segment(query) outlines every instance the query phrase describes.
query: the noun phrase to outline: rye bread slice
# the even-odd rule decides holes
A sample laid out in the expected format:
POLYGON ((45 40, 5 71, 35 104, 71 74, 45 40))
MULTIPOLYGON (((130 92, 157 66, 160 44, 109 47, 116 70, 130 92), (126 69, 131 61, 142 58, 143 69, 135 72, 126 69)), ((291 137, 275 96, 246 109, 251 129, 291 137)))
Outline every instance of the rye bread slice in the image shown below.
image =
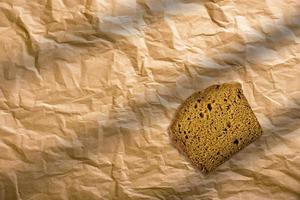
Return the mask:
POLYGON ((176 114, 174 119, 169 128, 169 132, 171 140, 180 151, 185 154, 192 164, 204 172, 208 172, 212 171, 218 166, 228 160, 231 156, 245 147, 257 139, 262 133, 262 129, 257 119, 243 94, 240 83, 226 83, 219 85, 213 85, 202 91, 193 94, 181 105, 176 114))

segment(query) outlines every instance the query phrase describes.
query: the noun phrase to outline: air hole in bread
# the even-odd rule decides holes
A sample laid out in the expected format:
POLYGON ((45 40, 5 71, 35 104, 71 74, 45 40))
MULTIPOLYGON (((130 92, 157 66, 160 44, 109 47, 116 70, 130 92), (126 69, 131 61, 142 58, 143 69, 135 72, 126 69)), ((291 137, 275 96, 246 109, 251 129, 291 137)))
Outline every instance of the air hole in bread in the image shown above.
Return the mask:
POLYGON ((204 116, 204 115, 201 111, 200 113, 200 117, 203 118, 204 116))
POLYGON ((207 107, 209 110, 210 112, 212 109, 212 107, 210 103, 206 105, 208 106, 207 107))
POLYGON ((197 108, 197 104, 195 104, 194 108, 196 109, 197 108))
POLYGON ((188 139, 188 136, 186 134, 185 138, 188 139))
POLYGON ((197 102, 200 103, 200 99, 198 99, 197 102))
POLYGON ((231 123, 229 122, 227 122, 227 127, 230 128, 231 127, 231 123))
POLYGON ((190 120, 189 116, 187 119, 188 120, 190 120))
POLYGON ((235 139, 233 143, 237 145, 239 144, 239 140, 237 139, 235 139))
POLYGON ((225 102, 227 102, 227 99, 224 99, 225 102))
POLYGON ((240 95, 239 94, 237 95, 239 99, 241 99, 240 95))

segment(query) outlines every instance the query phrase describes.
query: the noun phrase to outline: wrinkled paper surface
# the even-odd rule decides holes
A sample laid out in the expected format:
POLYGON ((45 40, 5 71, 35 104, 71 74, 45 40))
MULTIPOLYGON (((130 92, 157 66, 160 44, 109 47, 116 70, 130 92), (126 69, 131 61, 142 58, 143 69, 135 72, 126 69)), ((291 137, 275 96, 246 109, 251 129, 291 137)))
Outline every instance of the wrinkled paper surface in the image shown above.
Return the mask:
POLYGON ((161 199, 252 199, 300 199, 300 5, 298 0, 283 1, 275 0, 228 1, 214 0, 109 0, 0 0, 0 200, 17 200, 120 199, 156 200, 161 199), (242 83, 244 93, 265 131, 261 138, 238 153, 212 173, 205 175, 196 170, 170 143, 167 129, 177 108, 189 95, 210 85, 237 80, 242 83))

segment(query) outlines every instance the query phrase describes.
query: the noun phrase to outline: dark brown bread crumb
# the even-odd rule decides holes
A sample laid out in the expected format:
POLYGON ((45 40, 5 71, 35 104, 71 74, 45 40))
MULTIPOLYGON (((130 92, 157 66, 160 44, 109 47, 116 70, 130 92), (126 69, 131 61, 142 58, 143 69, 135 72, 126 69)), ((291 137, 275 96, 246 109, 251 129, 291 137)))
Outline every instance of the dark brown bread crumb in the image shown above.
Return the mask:
POLYGON ((205 172, 209 172, 213 170, 218 166, 230 158, 234 154, 248 145, 258 138, 262 134, 262 130, 242 91, 240 83, 226 83, 221 85, 213 85, 202 91, 194 93, 183 103, 177 112, 174 120, 169 129, 170 136, 174 144, 182 153, 186 155, 193 165, 205 172))

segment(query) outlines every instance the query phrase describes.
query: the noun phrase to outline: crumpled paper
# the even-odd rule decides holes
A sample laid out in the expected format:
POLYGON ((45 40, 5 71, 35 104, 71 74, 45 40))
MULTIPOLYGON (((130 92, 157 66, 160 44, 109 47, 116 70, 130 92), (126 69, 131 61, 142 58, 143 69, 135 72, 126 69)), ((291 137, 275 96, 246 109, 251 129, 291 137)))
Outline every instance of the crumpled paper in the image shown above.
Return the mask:
POLYGON ((284 1, 170 0, 50 0, 44 1, 0 0, 0 181, 0 200, 14 200, 120 199, 154 200, 159 199, 279 199, 300 199, 300 193, 300 6, 298 0, 284 1), (240 81, 246 96, 264 130, 263 136, 208 175, 201 174, 171 145, 167 130, 177 108, 189 95, 210 85, 230 81, 240 81))

